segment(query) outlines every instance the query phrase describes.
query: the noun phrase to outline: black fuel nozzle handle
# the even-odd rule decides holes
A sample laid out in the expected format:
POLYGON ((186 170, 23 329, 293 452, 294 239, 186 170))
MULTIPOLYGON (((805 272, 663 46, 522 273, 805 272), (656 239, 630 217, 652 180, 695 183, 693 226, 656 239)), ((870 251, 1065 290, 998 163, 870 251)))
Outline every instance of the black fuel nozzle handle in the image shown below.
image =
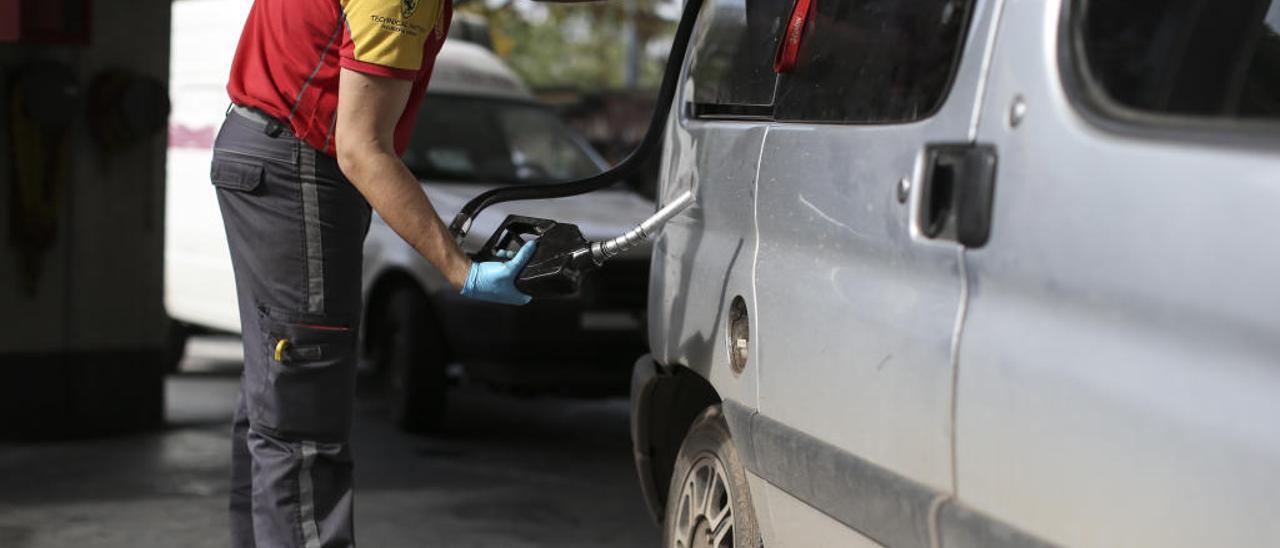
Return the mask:
POLYGON ((481 249, 473 258, 480 261, 506 261, 529 241, 536 239, 538 243, 533 255, 517 276, 516 287, 526 294, 536 298, 555 297, 570 297, 577 294, 585 274, 602 266, 605 262, 656 234, 666 223, 692 205, 695 199, 691 189, 679 195, 630 231, 606 241, 592 242, 585 238, 577 225, 539 218, 509 215, 481 249))
POLYGON ((493 261, 504 261, 510 259, 525 243, 538 239, 544 234, 559 223, 553 220, 515 215, 509 215, 480 249, 472 256, 473 260, 484 262, 493 261))
POLYGON ((592 242, 586 240, 576 225, 539 218, 509 215, 473 259, 479 261, 506 261, 526 243, 535 240, 537 244, 533 255, 517 276, 516 287, 526 294, 536 298, 559 297, 571 297, 577 295, 586 272, 599 267, 591 252, 592 242))
POLYGON ((685 191, 631 230, 617 237, 602 242, 593 242, 586 239, 577 225, 539 218, 514 215, 509 215, 472 259, 479 261, 507 261, 527 243, 536 239, 537 245, 531 258, 518 274, 515 283, 517 289, 535 298, 577 296, 586 273, 601 267, 605 262, 651 237, 665 224, 694 203, 693 191, 685 191))

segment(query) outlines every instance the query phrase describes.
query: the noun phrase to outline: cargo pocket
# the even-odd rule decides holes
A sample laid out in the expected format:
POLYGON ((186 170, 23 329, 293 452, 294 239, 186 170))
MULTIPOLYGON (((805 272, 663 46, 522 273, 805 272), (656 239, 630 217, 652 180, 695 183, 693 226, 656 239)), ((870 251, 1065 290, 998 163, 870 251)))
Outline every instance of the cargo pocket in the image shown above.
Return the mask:
POLYGON ((257 188, 262 182, 265 172, 265 166, 262 160, 251 157, 240 158, 232 153, 224 152, 215 152, 211 167, 211 179, 214 186, 234 190, 249 192, 257 188))
POLYGON ((286 437, 320 441, 345 441, 351 425, 355 377, 355 344, 354 333, 350 325, 307 315, 282 314, 274 310, 259 309, 264 345, 260 350, 265 354, 266 374, 257 398, 257 421, 270 431, 286 437))

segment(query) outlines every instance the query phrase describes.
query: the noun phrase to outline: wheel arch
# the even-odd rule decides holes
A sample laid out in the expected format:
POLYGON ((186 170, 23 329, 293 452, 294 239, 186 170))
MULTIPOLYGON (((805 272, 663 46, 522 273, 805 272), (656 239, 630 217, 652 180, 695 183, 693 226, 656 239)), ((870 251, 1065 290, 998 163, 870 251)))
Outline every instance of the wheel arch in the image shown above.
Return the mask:
POLYGON ((632 435, 635 463, 643 497, 654 521, 661 524, 665 512, 665 505, 677 455, 685 437, 695 420, 710 406, 721 403, 722 399, 715 387, 697 371, 682 365, 661 365, 647 355, 638 361, 633 371, 632 386, 632 435))

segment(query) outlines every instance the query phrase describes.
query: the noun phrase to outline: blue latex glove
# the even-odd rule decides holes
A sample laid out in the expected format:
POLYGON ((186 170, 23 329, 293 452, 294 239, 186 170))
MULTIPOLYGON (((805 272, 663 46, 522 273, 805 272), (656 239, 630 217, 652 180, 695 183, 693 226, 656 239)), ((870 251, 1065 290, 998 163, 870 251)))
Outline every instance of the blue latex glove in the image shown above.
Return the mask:
POLYGON ((532 298, 518 290, 514 284, 518 274, 532 257, 537 242, 527 242, 511 260, 504 262, 491 262, 473 263, 461 293, 464 296, 479 300, 504 304, 519 305, 527 304, 532 298))

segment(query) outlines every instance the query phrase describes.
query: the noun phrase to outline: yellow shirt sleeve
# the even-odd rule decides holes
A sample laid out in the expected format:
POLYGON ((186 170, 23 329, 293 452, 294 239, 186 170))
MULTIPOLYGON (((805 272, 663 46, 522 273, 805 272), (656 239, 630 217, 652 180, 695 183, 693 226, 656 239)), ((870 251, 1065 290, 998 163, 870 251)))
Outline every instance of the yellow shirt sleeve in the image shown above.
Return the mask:
POLYGON ((423 67, 424 47, 430 35, 442 32, 443 11, 447 0, 340 0, 351 40, 351 50, 344 49, 344 54, 356 61, 404 71, 417 71, 423 67))

